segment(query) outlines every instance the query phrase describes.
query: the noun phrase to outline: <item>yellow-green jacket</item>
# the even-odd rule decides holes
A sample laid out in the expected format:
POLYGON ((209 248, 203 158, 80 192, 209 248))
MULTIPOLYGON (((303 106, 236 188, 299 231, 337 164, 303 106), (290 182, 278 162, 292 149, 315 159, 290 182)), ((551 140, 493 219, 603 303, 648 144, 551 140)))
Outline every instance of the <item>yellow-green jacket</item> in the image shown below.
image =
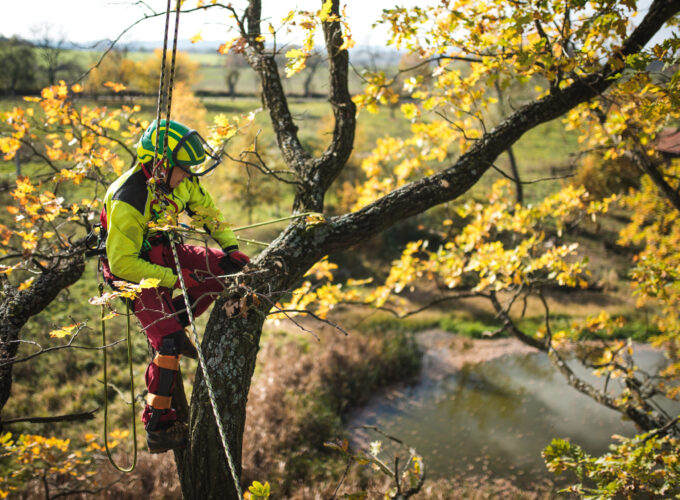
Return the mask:
MULTIPOLYGON (((177 280, 177 276, 170 268, 153 264, 141 258, 140 254, 144 240, 149 236, 148 222, 155 217, 154 211, 161 212, 161 206, 147 182, 148 177, 142 166, 138 164, 120 176, 109 188, 105 196, 105 213, 101 220, 107 228, 106 253, 111 273, 117 277, 130 282, 138 283, 145 278, 155 278, 160 280, 160 286, 173 287, 177 280)), ((167 197, 169 203, 165 211, 178 213, 186 210, 189 215, 204 213, 203 208, 219 214, 209 193, 202 188, 196 176, 184 179, 167 197)), ((226 252, 237 248, 237 241, 231 229, 220 227, 221 216, 217 215, 216 219, 204 225, 204 228, 226 252)))

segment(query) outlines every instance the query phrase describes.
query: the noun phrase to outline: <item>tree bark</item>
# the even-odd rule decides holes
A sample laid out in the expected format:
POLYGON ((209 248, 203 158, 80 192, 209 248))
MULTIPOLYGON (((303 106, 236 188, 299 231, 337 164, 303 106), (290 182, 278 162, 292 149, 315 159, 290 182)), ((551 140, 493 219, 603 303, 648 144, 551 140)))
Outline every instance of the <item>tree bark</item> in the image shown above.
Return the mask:
MULTIPOLYGON (((209 376, 213 383, 222 421, 229 439, 229 450, 237 467, 236 474, 241 477, 241 461, 242 439, 245 423, 245 412, 250 383, 254 370, 264 316, 261 310, 254 308, 248 309, 246 317, 228 317, 223 308, 217 305, 211 315, 201 347, 207 358, 209 376)), ((189 430, 189 445, 185 450, 175 453, 184 499, 213 499, 238 498, 214 417, 203 375, 199 369, 192 394, 189 430)))

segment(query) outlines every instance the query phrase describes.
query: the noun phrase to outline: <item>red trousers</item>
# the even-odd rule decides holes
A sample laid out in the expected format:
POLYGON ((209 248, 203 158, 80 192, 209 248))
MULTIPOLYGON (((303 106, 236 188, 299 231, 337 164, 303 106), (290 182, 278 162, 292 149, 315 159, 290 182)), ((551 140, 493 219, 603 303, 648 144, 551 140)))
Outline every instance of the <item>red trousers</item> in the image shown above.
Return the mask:
MULTIPOLYGON (((181 313, 186 312, 185 302, 179 290, 176 299, 172 298, 173 290, 165 287, 143 289, 134 304, 134 312, 154 349, 159 350, 163 336, 185 329, 187 324, 181 321, 181 313)), ((199 316, 211 305, 217 295, 225 288, 222 281, 214 277, 225 274, 218 262, 224 253, 220 250, 190 245, 176 245, 179 260, 181 268, 190 270, 200 283, 187 289, 194 316, 199 316)), ((160 244, 152 247, 147 260, 154 264, 171 268, 178 274, 170 245, 160 244)))
MULTIPOLYGON (((160 349, 163 337, 183 330, 187 325, 185 300, 180 292, 173 301, 173 289, 162 287, 143 289, 134 302, 134 313, 149 341, 156 351, 160 349)), ((193 315, 198 316, 208 308, 225 286, 221 279, 215 277, 225 273, 219 265, 219 261, 224 255, 223 251, 199 246, 187 245, 176 245, 179 260, 181 268, 190 270, 196 277, 200 284, 187 289, 193 315)), ((158 265, 171 268, 178 274, 170 246, 165 243, 153 245, 146 260, 158 265)), ((157 394, 159 379, 159 367, 151 362, 146 371, 145 378, 148 391, 153 394, 157 394)), ((161 415, 160 422, 174 421, 176 417, 174 408, 161 415)), ((146 426, 153 410, 147 404, 142 414, 142 420, 146 426)))

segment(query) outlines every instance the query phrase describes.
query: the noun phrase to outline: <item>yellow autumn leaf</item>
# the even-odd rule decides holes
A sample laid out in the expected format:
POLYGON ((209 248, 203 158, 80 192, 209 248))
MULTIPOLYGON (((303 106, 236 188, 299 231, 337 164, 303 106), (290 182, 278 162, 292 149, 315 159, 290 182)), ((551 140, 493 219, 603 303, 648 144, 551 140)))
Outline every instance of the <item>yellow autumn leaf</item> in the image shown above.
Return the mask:
POLYGON ((126 89, 127 88, 126 86, 122 84, 109 81, 108 81, 104 83, 104 86, 111 88, 113 91, 117 93, 122 91, 126 89))
POLYGON ((50 337, 55 338, 62 338, 67 336, 72 335, 73 331, 80 325, 78 324, 74 324, 62 327, 53 331, 49 332, 50 337))
POLYGON ((325 0, 321 10, 319 12, 319 16, 318 16, 320 21, 323 22, 327 21, 330 15, 332 5, 332 1, 330 0, 325 0))
POLYGON ((160 280, 155 278, 143 278, 139 284, 139 288, 143 289, 148 288, 153 288, 157 287, 160 282, 160 280))
POLYGON ((21 291, 28 289, 31 286, 35 279, 35 277, 33 277, 26 280, 19 285, 18 290, 21 291))

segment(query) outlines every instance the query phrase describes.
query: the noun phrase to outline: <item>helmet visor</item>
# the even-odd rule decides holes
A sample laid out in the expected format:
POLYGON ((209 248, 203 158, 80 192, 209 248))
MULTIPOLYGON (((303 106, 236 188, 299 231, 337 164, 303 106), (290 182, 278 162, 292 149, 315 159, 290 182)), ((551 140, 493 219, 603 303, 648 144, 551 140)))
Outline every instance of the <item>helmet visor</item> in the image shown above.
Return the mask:
POLYGON ((189 130, 179 141, 172 152, 172 156, 173 164, 192 176, 202 176, 215 169, 221 162, 221 156, 213 150, 210 146, 201 136, 196 130, 189 130), (196 165, 196 161, 183 159, 179 159, 179 152, 197 142, 198 140, 205 153, 206 159, 201 163, 196 165))

